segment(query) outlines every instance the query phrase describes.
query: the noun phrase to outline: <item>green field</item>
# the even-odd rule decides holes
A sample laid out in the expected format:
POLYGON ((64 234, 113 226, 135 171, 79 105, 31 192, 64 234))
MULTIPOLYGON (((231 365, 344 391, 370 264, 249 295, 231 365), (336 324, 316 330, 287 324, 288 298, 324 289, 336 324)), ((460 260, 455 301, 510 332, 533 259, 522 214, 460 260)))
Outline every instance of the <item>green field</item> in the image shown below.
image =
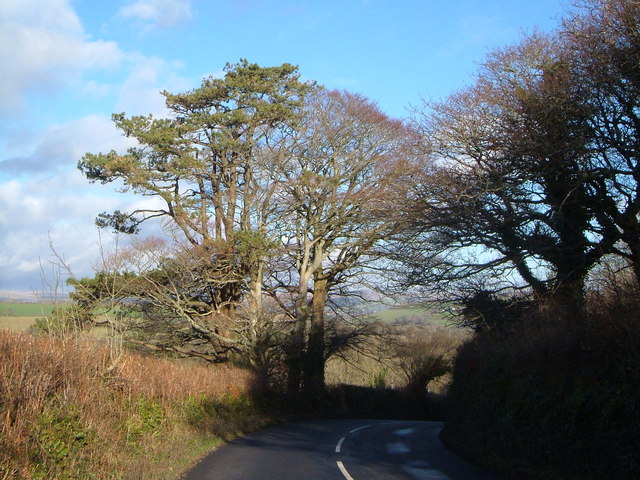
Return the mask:
POLYGON ((53 309, 57 305, 50 303, 35 303, 13 302, 0 302, 0 317, 34 317, 50 315, 53 309))
POLYGON ((8 329, 16 331, 26 331, 35 322, 36 318, 50 315, 56 305, 52 303, 36 303, 14 302, 0 302, 0 329, 8 329))
POLYGON ((426 323, 432 323, 440 325, 448 325, 447 319, 441 314, 425 308, 417 307, 407 307, 403 308, 393 308, 377 312, 371 315, 379 321, 386 323, 393 323, 404 320, 412 321, 418 321, 426 323))
MULTIPOLYGON (((32 303, 10 302, 0 302, 0 328, 8 328, 14 330, 25 330, 34 322, 36 318, 50 315, 56 304, 50 303, 32 303)), ((414 308, 408 307, 402 308, 393 308, 373 313, 372 317, 379 321, 386 323, 393 323, 399 321, 406 320, 411 322, 416 321, 433 323, 441 325, 446 325, 447 321, 442 314, 424 308, 416 307, 414 308)))

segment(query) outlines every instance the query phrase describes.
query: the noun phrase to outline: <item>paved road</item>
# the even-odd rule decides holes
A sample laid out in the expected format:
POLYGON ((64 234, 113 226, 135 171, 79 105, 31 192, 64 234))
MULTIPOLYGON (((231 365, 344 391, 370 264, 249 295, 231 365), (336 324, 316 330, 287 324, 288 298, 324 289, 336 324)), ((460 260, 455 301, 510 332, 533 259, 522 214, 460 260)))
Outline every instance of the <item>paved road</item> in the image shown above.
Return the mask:
POLYGON ((451 453, 439 440, 438 435, 443 425, 439 422, 391 421, 367 420, 330 420, 288 424, 270 428, 235 440, 212 453, 186 475, 185 480, 295 480, 303 479, 326 480, 363 480, 378 479, 401 480, 500 480, 498 476, 482 470, 451 453))

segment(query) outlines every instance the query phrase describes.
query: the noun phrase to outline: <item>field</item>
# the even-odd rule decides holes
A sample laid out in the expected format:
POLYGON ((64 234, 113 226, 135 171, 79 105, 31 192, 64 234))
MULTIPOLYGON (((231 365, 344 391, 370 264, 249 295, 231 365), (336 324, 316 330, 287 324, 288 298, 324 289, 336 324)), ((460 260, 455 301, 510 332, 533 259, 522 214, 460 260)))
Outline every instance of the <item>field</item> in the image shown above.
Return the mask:
POLYGON ((441 314, 425 308, 417 307, 406 307, 404 308, 393 308, 377 312, 371 315, 373 318, 384 323, 432 323, 437 325, 448 326, 447 319, 441 314))
POLYGON ((36 318, 50 315, 55 305, 51 303, 35 303, 13 302, 0 302, 0 329, 7 329, 15 331, 26 331, 35 322, 36 318))
POLYGON ((27 316, 23 317, 0 316, 0 329, 8 329, 14 331, 24 331, 28 330, 30 326, 34 323, 37 317, 31 317, 27 316))
MULTIPOLYGON (((56 304, 50 303, 0 302, 0 328, 6 328, 16 331, 25 331, 35 322, 36 318, 50 315, 56 304)), ((376 320, 385 323, 431 323, 446 326, 447 322, 443 315, 424 308, 415 307, 417 308, 393 308, 377 312, 371 315, 376 320)))
MULTIPOLYGON (((41 303, 1 302, 0 302, 0 330, 5 329, 18 332, 26 332, 35 323, 36 319, 49 316, 54 308, 58 306, 62 306, 65 304, 41 303)), ((91 329, 91 336, 103 338, 108 336, 108 328, 103 326, 99 326, 91 329)))
POLYGON ((0 317, 37 317, 50 315, 53 309, 57 305, 50 303, 36 303, 14 302, 0 302, 0 317))

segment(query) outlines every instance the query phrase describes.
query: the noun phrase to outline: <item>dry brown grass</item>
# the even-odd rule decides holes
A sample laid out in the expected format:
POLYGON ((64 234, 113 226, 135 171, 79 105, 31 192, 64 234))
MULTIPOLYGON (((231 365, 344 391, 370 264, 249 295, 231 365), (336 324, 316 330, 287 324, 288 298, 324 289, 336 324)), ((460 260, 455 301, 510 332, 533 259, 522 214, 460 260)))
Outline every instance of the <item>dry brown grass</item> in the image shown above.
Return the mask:
POLYGON ((4 316, 0 316, 0 329, 7 329, 15 331, 27 331, 34 323, 37 317, 26 317, 4 316))
POLYGON ((345 384, 368 387, 383 383, 385 387, 394 388, 403 387, 403 380, 399 372, 396 368, 384 346, 376 339, 367 339, 368 347, 367 352, 351 351, 347 352, 341 357, 332 357, 326 364, 326 383, 330 386, 345 384))
MULTIPOLYGON (((36 479, 114 478, 131 479, 178 478, 180 471, 219 440, 224 428, 219 426, 215 435, 204 430, 201 424, 225 423, 224 414, 250 417, 254 414, 245 396, 253 379, 245 370, 223 367, 213 368, 127 354, 114 358, 111 350, 89 339, 59 340, 0 330, 0 479, 36 479)), ((257 424, 262 420, 254 417, 257 424)))

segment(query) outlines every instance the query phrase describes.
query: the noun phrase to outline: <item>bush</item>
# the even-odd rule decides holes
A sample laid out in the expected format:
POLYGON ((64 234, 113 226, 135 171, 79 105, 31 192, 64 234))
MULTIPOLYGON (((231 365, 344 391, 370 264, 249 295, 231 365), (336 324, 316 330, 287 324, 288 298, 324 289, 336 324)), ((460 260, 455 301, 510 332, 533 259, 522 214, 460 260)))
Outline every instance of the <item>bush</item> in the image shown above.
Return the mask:
POLYGON ((457 348, 460 344, 461 338, 460 332, 441 327, 433 328, 414 328, 407 331, 397 339, 395 346, 395 352, 399 369, 402 373, 406 381, 406 389, 410 392, 417 394, 427 391, 430 383, 434 380, 445 375, 451 371, 453 358, 457 348))
POLYGON ((123 353, 115 363, 111 350, 98 342, 83 338, 62 340, 54 336, 37 336, 0 331, 0 479, 113 479, 144 480, 177 478, 196 459, 222 440, 265 424, 269 419, 257 411, 247 399, 253 377, 245 370, 224 367, 210 368, 199 365, 123 353))
POLYGON ((450 388, 449 413, 443 434, 445 441, 455 450, 480 462, 519 478, 543 479, 566 478, 597 479, 640 479, 640 350, 640 291, 634 286, 628 288, 625 295, 601 297, 599 302, 590 302, 589 311, 580 322, 570 322, 561 318, 529 318, 529 325, 497 335, 487 332, 478 335, 462 348, 455 362, 453 383, 450 388))
POLYGON ((54 308, 50 316, 36 318, 35 322, 31 327, 31 332, 36 334, 43 333, 62 338, 73 336, 85 331, 92 326, 93 321, 92 315, 85 309, 75 304, 70 304, 66 306, 54 308))

